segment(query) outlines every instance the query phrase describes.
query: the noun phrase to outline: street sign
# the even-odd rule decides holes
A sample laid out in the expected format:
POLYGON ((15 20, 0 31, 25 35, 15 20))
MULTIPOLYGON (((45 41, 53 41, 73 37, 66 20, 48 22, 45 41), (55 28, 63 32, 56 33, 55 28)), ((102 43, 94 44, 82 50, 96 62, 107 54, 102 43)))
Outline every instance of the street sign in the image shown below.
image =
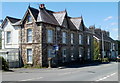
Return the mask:
POLYGON ((53 50, 58 51, 59 50, 59 46, 58 45, 54 45, 53 48, 53 50))

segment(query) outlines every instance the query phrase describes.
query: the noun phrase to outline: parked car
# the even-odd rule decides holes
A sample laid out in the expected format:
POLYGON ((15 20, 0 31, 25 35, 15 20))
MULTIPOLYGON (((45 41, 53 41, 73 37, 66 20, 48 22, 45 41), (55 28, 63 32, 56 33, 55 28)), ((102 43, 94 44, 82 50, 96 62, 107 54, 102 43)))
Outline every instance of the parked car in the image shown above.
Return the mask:
POLYGON ((120 62, 120 55, 118 55, 117 58, 117 62, 120 62))

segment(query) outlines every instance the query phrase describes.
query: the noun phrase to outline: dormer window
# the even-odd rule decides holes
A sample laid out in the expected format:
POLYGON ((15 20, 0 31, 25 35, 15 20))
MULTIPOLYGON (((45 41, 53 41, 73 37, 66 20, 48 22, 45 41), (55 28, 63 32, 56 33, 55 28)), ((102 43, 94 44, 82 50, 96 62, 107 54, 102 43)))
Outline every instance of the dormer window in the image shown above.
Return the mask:
POLYGON ((32 22, 32 16, 30 15, 29 14, 27 20, 28 24, 30 22, 32 22))
POLYGON ((83 26, 81 25, 80 24, 79 30, 83 30, 83 26))
POLYGON ((63 25, 66 29, 68 27, 67 24, 67 20, 65 19, 64 18, 63 25))

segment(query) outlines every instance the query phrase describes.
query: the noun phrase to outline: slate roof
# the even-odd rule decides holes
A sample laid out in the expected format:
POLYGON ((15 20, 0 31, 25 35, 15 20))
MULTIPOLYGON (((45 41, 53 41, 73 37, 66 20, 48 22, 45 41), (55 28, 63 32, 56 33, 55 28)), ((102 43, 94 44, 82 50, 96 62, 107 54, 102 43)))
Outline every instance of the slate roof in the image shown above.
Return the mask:
POLYGON ((2 29, 4 25, 7 20, 9 20, 12 25, 20 25, 20 23, 21 19, 15 18, 8 16, 6 16, 6 17, 2 23, 1 25, 2 29))
POLYGON ((38 16, 39 10, 31 7, 30 7, 29 8, 30 10, 35 19, 36 21, 38 16))
POLYGON ((6 18, 9 19, 9 20, 11 23, 15 23, 19 21, 20 21, 20 19, 7 16, 6 18))
POLYGON ((71 20, 70 21, 71 17, 68 17, 67 21, 68 21, 69 28, 72 30, 78 30, 71 20))
MULTIPOLYGON (((53 12, 55 11, 48 10, 45 8, 41 8, 37 9, 30 7, 29 8, 37 23, 38 22, 43 22, 52 24, 60 26, 62 26, 64 19, 67 13, 67 11, 66 10, 58 12, 53 12)), ((77 17, 75 18, 69 17, 67 16, 68 19, 67 20, 70 28, 76 30, 76 27, 78 30, 82 19, 81 17, 77 17)))
POLYGON ((37 19, 37 22, 43 22, 52 24, 57 25, 59 25, 57 21, 53 15, 52 12, 45 9, 40 9, 39 12, 37 19))
MULTIPOLYGON (((103 40, 105 41, 114 42, 114 40, 110 37, 106 35, 103 35, 103 40)), ((94 36, 98 38, 100 40, 102 40, 102 33, 101 35, 95 32, 94 36)))
POLYGON ((21 25, 21 20, 20 20, 15 23, 11 25, 21 25))

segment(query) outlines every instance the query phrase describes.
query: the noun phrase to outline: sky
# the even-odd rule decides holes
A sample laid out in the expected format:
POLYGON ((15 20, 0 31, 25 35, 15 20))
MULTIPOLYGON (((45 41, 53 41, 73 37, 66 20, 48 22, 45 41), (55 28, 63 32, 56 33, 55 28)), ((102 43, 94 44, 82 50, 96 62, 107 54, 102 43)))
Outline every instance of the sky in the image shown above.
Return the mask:
POLYGON ((66 9, 69 16, 72 17, 80 17, 82 15, 84 22, 85 26, 88 27, 92 25, 94 25, 98 28, 100 28, 104 30, 106 30, 110 32, 110 36, 114 39, 117 40, 118 38, 118 2, 2 2, 3 3, 0 3, 1 8, 2 6, 2 12, 0 16, 0 19, 4 19, 6 16, 10 16, 22 19, 27 9, 29 4, 30 4, 30 6, 38 9, 39 8, 39 4, 45 4, 45 7, 50 10, 58 12, 56 11, 62 11, 66 9))

